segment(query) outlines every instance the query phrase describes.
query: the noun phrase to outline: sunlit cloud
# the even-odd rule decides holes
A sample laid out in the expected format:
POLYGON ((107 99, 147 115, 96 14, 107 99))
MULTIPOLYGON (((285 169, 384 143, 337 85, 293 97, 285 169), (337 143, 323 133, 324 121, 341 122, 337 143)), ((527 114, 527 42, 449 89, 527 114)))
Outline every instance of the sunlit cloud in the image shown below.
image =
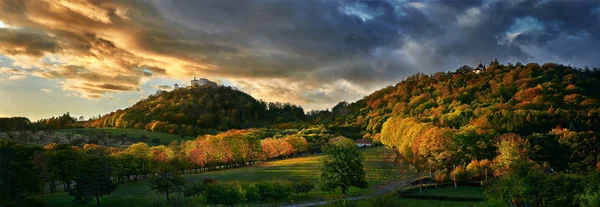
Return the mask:
POLYGON ((14 76, 10 76, 8 79, 8 80, 19 81, 23 80, 27 78, 27 76, 21 75, 12 75, 14 76))
POLYGON ((52 90, 44 88, 40 89, 40 91, 47 93, 51 93, 52 91, 52 90))

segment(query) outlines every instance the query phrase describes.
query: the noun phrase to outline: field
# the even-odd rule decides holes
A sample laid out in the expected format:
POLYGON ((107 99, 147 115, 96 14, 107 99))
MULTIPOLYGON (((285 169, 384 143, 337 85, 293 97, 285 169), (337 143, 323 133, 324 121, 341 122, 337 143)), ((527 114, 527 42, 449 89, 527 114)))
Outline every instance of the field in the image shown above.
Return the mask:
MULTIPOLYGON (((238 180, 242 182, 254 182, 262 180, 282 179, 293 181, 308 177, 314 181, 315 186, 318 186, 320 174, 322 155, 311 156, 282 160, 263 163, 248 167, 239 168, 196 174, 185 175, 184 177, 187 181, 192 182, 207 178, 211 178, 223 181, 229 181, 238 180)), ((393 163, 394 153, 382 147, 365 149, 360 150, 365 159, 364 166, 365 164, 366 178, 370 185, 368 189, 363 189, 351 188, 349 192, 351 196, 372 194, 382 183, 399 178, 398 173, 393 163)), ((136 183, 127 183, 119 186, 111 195, 101 198, 101 202, 106 206, 125 206, 129 207, 142 206, 151 206, 158 201, 164 200, 164 196, 153 193, 146 181, 140 181, 136 183)), ((317 187, 306 196, 302 195, 297 196, 292 194, 285 203, 295 203, 331 199, 338 197, 341 193, 340 189, 336 192, 326 192, 320 191, 317 187)), ((41 196, 41 199, 46 202, 49 206, 95 206, 94 202, 87 205, 82 205, 71 202, 72 198, 67 194, 63 192, 41 196)))
MULTIPOLYGON (((483 188, 479 187, 461 186, 455 188, 452 186, 446 186, 437 188, 433 187, 426 190, 423 187, 423 191, 420 194, 418 191, 414 194, 421 195, 432 195, 439 196, 456 197, 479 198, 483 198, 483 188)), ((456 207, 477 206, 485 204, 482 202, 451 201, 433 200, 417 199, 405 198, 391 198, 392 200, 393 206, 412 207, 424 206, 427 207, 438 207, 442 206, 447 207, 456 207)), ((368 199, 364 200, 356 201, 357 206, 371 206, 371 200, 368 199)), ((327 206, 337 206, 334 204, 324 205, 327 206)))
POLYGON ((423 190, 420 194, 418 191, 414 194, 423 195, 446 196, 451 197, 455 197, 478 198, 482 198, 484 197, 482 188, 480 187, 462 186, 458 186, 458 188, 455 188, 451 186, 447 186, 445 187, 438 187, 440 188, 431 187, 427 190, 423 190))
POLYGON ((128 137, 133 137, 138 138, 144 135, 148 137, 148 142, 155 138, 159 138, 162 144, 168 144, 174 140, 191 140, 196 138, 194 137, 184 136, 186 137, 182 138, 178 135, 165 133, 154 132, 137 129, 112 128, 111 128, 77 128, 73 129, 60 129, 56 132, 71 133, 77 133, 78 130, 90 131, 99 132, 104 132, 110 135, 116 136, 120 136, 124 134, 128 137))
MULTIPOLYGON (((482 204, 482 202, 470 202, 450 201, 430 200, 414 199, 398 198, 394 198, 392 202, 393 206, 404 207, 461 207, 478 206, 482 204)), ((362 200, 356 202, 357 206, 369 206, 369 200, 362 200)))

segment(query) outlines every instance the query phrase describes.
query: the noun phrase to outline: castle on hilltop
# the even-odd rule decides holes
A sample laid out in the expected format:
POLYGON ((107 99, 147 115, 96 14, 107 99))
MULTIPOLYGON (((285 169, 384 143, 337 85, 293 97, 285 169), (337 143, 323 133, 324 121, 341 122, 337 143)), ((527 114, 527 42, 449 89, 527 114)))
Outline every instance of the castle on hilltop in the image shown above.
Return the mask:
POLYGON ((191 82, 190 86, 184 87, 181 86, 176 83, 174 85, 174 90, 181 89, 179 88, 197 87, 204 86, 208 86, 212 88, 216 88, 218 86, 217 83, 204 78, 197 79, 195 76, 194 78, 191 82))
POLYGON ((484 70, 485 68, 485 66, 480 62, 478 66, 476 67, 478 68, 474 68, 473 71, 474 73, 478 74, 484 70))

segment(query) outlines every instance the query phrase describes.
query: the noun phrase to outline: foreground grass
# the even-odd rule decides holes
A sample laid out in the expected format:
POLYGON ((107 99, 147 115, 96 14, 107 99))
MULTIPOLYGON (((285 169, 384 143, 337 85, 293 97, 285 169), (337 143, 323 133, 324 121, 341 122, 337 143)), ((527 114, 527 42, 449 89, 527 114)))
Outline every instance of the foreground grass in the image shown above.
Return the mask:
MULTIPOLYGON (((399 207, 461 207, 480 206, 484 204, 484 202, 469 202, 451 201, 429 200, 414 199, 398 198, 393 198, 392 202, 392 206, 399 207)), ((356 206, 372 206, 375 204, 370 203, 370 200, 361 200, 355 202, 356 206)), ((331 205, 324 205, 324 207, 331 207, 336 205, 329 204, 331 205)))
MULTIPOLYGON (((391 199, 392 206, 405 207, 429 206, 434 207, 438 207, 442 206, 447 207, 457 207, 480 206, 485 206, 485 202, 452 201, 416 199, 391 197, 386 199, 391 199)), ((419 193, 417 188, 415 194, 422 195, 430 195, 454 197, 483 198, 483 187, 459 186, 457 189, 452 186, 446 186, 437 188, 433 187, 428 189, 423 188, 423 191, 419 193)), ((362 200, 354 201, 349 202, 356 205, 354 206, 378 206, 382 204, 380 203, 373 202, 373 199, 366 199, 362 200)), ((343 206, 342 201, 336 201, 322 206, 326 207, 343 206)))
MULTIPOLYGON (((312 180, 316 187, 313 191, 309 192, 307 197, 301 194, 298 196, 294 195, 290 196, 288 200, 278 203, 298 203, 310 201, 317 201, 338 198, 341 193, 339 189, 334 192, 324 192, 318 189, 323 155, 317 155, 269 162, 247 167, 231 169, 195 174, 185 175, 184 178, 189 182, 200 181, 205 178, 210 178, 222 181, 256 182, 258 181, 280 179, 293 181, 297 181, 303 178, 307 178, 312 180)), ((379 184, 398 178, 398 174, 393 163, 393 153, 383 147, 377 147, 373 148, 359 150, 365 159, 366 178, 369 183, 369 189, 364 189, 350 188, 349 196, 368 195, 372 194, 379 184)), ((150 188, 147 181, 140 181, 136 183, 128 183, 121 185, 110 195, 101 198, 101 203, 105 206, 125 206, 129 207, 146 206, 151 206, 159 201, 165 200, 164 196, 155 194, 150 188)), ((46 195, 39 196, 48 206, 95 206, 95 202, 84 205, 77 204, 72 202, 72 197, 63 192, 46 195)))
POLYGON ((154 132, 137 129, 112 128, 75 128, 73 129, 58 129, 57 132, 70 133, 76 133, 80 130, 87 131, 93 131, 97 133, 104 132, 110 135, 116 136, 120 136, 124 134, 129 137, 133 137, 138 138, 144 135, 148 137, 148 142, 156 138, 160 139, 162 144, 168 144, 174 140, 191 140, 196 138, 194 137, 184 136, 182 139, 179 135, 164 133, 154 132))
POLYGON ((483 198, 484 196, 482 187, 462 186, 458 186, 458 188, 455 188, 451 186, 447 186, 445 187, 441 187, 437 188, 433 187, 429 187, 427 190, 423 189, 421 193, 417 190, 415 194, 422 195, 429 195, 440 196, 455 197, 478 198, 483 198))

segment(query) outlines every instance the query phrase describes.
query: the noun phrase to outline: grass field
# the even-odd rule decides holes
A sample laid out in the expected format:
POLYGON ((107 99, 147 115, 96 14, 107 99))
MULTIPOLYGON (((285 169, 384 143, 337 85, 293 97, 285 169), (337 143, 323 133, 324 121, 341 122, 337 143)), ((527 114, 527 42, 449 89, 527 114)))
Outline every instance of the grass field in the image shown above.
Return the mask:
MULTIPOLYGON (((192 182, 206 178, 211 178, 223 181, 231 181, 236 180, 244 182, 254 182, 264 180, 281 179, 294 181, 306 178, 312 179, 316 187, 318 186, 320 174, 322 155, 317 155, 276 161, 258 164, 253 166, 196 174, 185 175, 184 177, 187 181, 192 182)), ((368 189, 363 189, 351 188, 349 192, 350 196, 361 195, 369 195, 376 189, 378 184, 398 178, 398 174, 392 161, 394 153, 382 147, 365 149, 360 150, 365 159, 364 166, 365 164, 366 178, 370 185, 368 189)), ((119 186, 111 195, 101 198, 101 202, 106 206, 125 206, 129 207, 146 206, 151 206, 158 200, 164 200, 164 196, 153 193, 146 181, 140 181, 136 183, 127 183, 119 186)), ((294 203, 330 199, 338 197, 341 192, 339 189, 335 192, 326 192, 320 191, 317 187, 307 195, 291 195, 285 203, 294 203)), ((71 202, 72 198, 63 192, 53 194, 40 196, 40 198, 50 206, 94 206, 96 203, 90 203, 86 205, 82 205, 71 202)))
POLYGON ((426 190, 423 190, 420 194, 418 191, 414 194, 424 195, 445 196, 452 197, 456 197, 479 198, 483 198, 484 196, 482 187, 462 186, 458 186, 458 188, 455 188, 451 186, 448 186, 444 187, 438 187, 440 188, 431 187, 426 190))
POLYGON ((71 133, 75 133, 79 130, 95 131, 96 133, 100 132, 104 132, 111 135, 115 136, 119 136, 123 134, 129 137, 133 137, 138 138, 144 135, 148 137, 148 142, 155 138, 159 138, 162 144, 168 144, 174 140, 191 140, 196 138, 194 137, 190 137, 186 136, 182 139, 179 135, 164 133, 154 132, 137 129, 110 128, 77 128, 73 129, 60 129, 56 132, 71 133))
MULTIPOLYGON (((479 206, 483 204, 483 202, 469 202, 451 201, 429 200, 415 199, 397 198, 393 198, 393 206, 398 207, 462 207, 479 206)), ((369 204, 369 200, 363 200, 359 201, 356 201, 357 206, 373 206, 369 204)), ((333 205, 328 205, 331 206, 333 205)))
MULTIPOLYGON (((483 205, 486 202, 477 202, 455 201, 429 200, 421 199, 399 198, 391 198, 392 200, 393 206, 408 207, 418 207, 422 206, 429 207, 456 207, 479 206, 483 205)), ((461 186, 455 188, 452 186, 446 186, 437 188, 434 187, 427 190, 426 191, 424 187, 423 190, 420 194, 418 191, 414 194, 423 195, 431 195, 453 197, 482 198, 483 198, 483 188, 479 187, 461 186)), ((369 199, 365 200, 355 201, 356 206, 374 206, 369 199)), ((335 206, 335 204, 325 205, 326 206, 335 206)))

